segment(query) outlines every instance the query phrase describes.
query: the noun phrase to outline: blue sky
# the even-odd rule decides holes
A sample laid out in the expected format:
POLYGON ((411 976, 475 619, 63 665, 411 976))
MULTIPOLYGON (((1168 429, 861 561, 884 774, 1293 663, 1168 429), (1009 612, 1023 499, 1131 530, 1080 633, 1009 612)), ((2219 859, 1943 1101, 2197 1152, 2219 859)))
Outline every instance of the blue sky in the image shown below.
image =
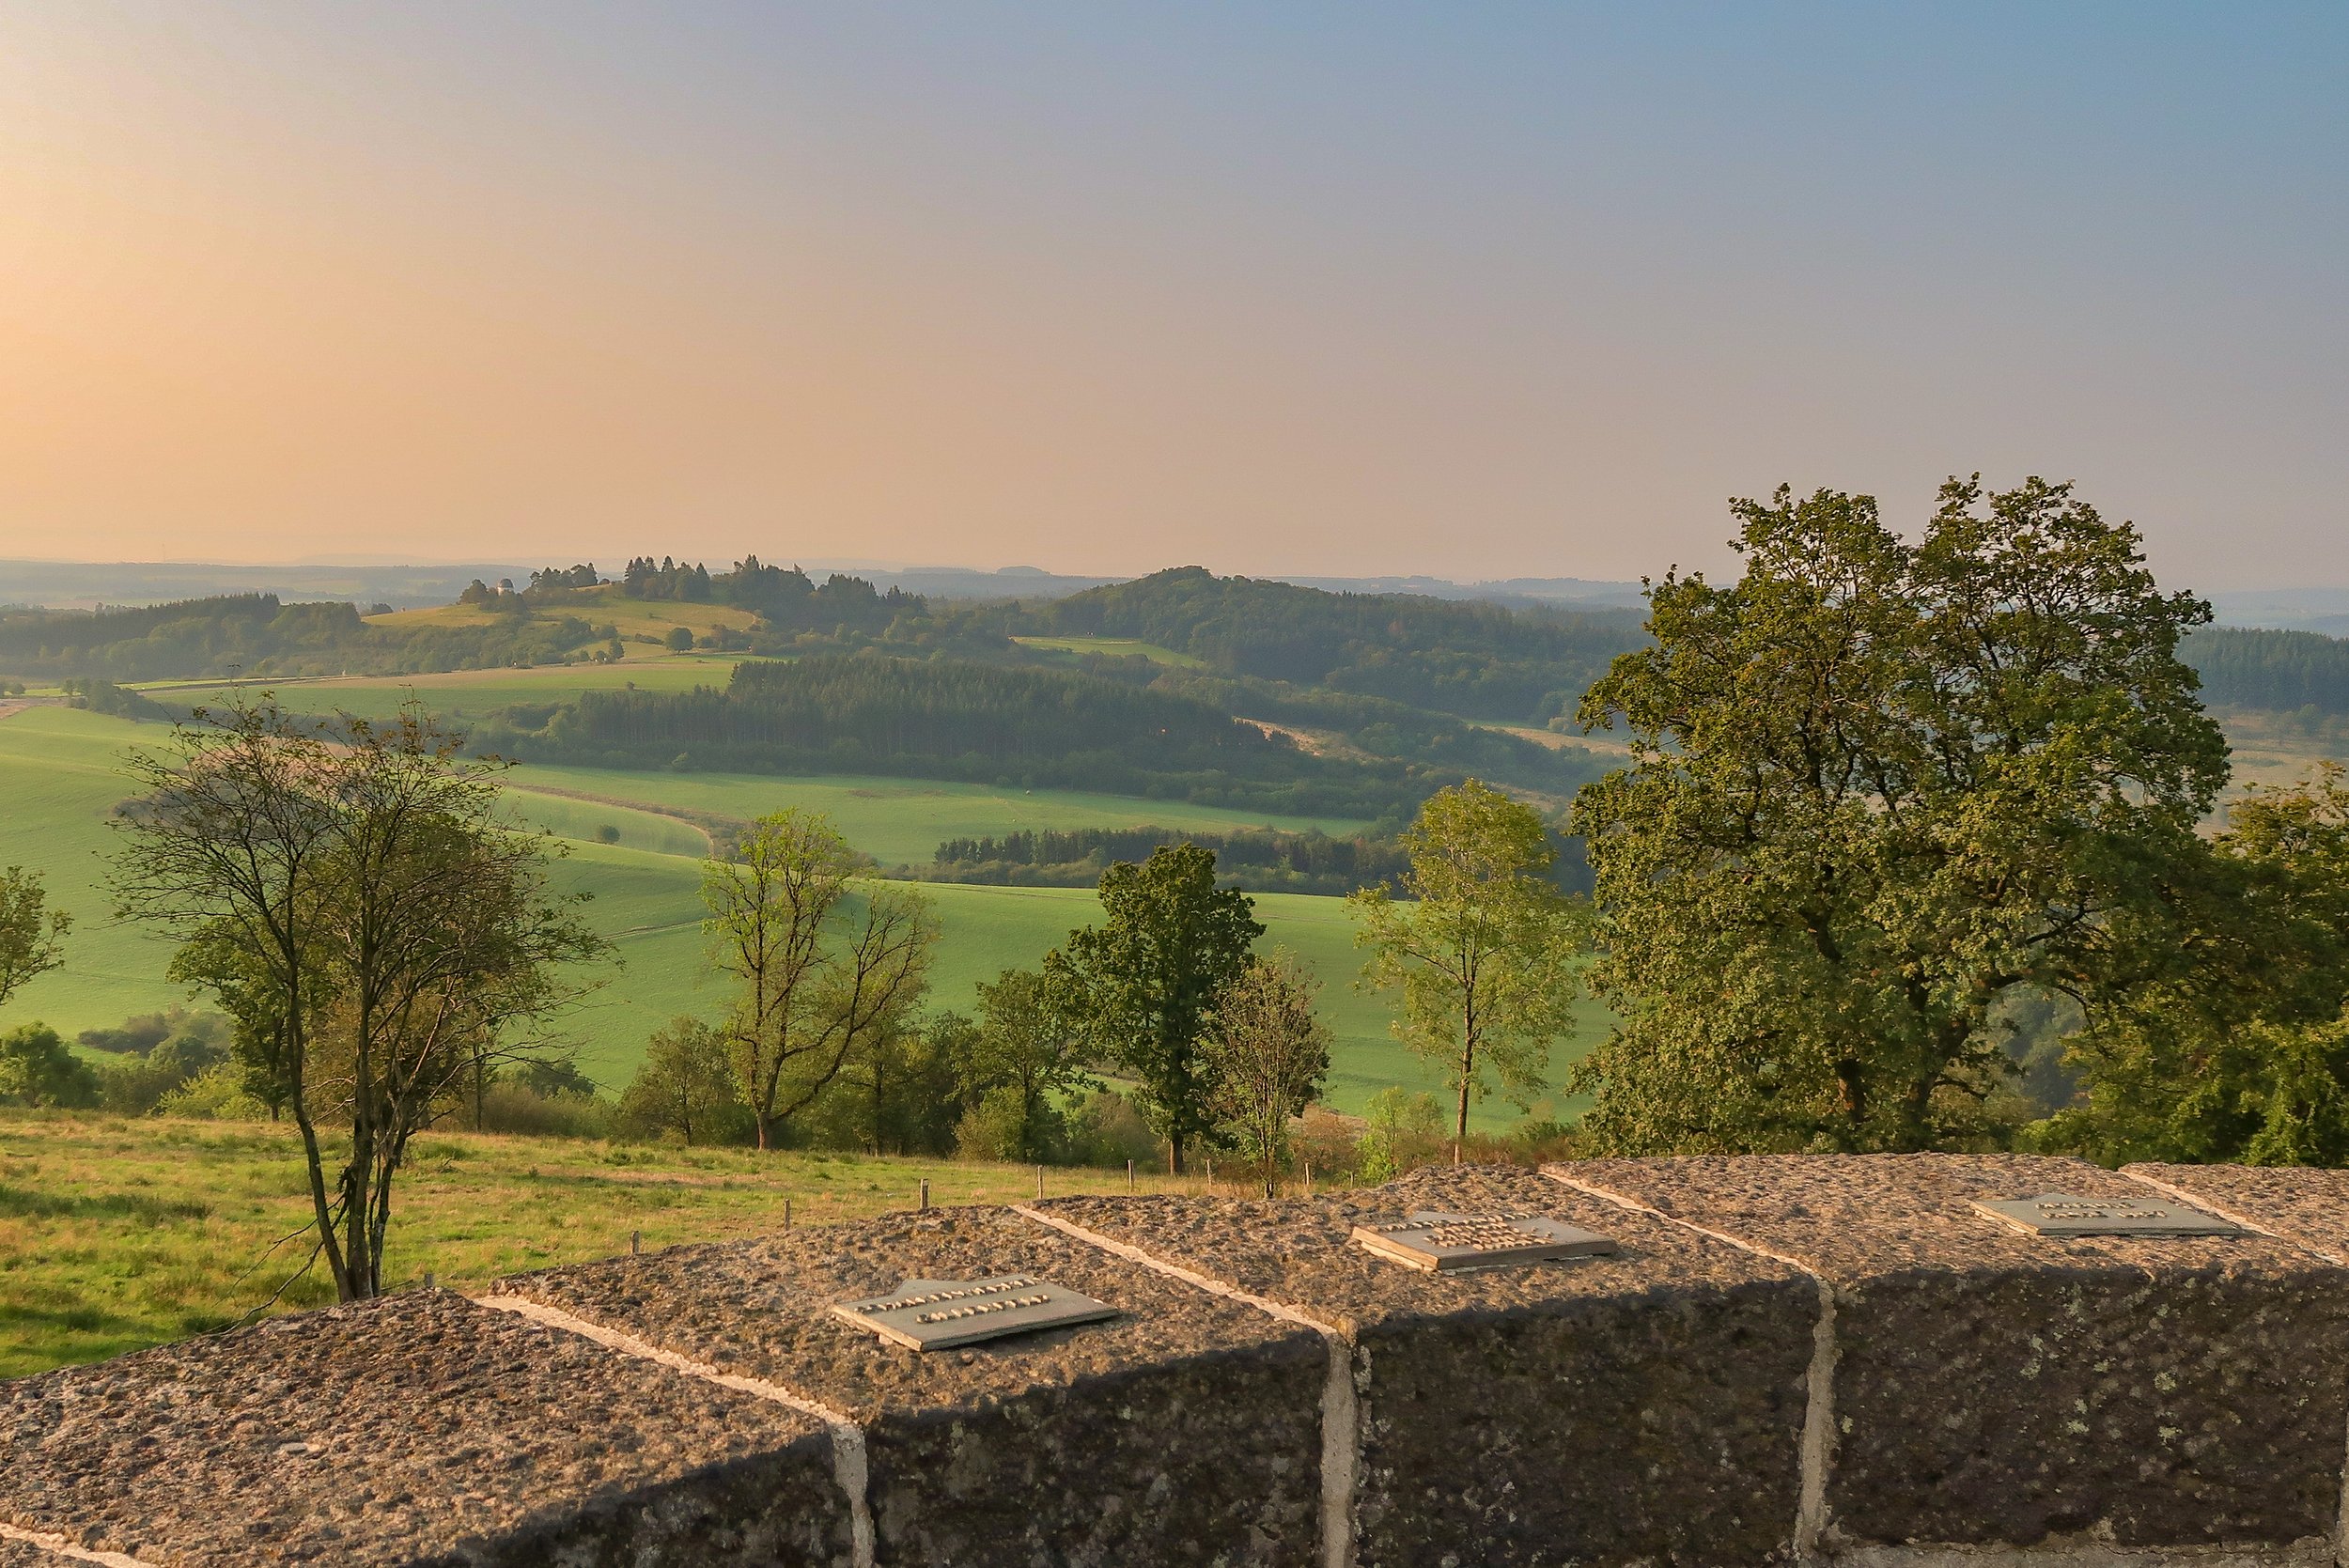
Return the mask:
POLYGON ((1789 483, 1869 490, 1911 520, 1949 472, 2070 476, 2109 513, 2139 520, 2165 579, 2211 589, 2349 582, 2349 524, 2338 480, 2349 400, 2349 8, 2337 6, 428 6, 334 8, 7 5, 0 22, 0 554, 277 558, 363 550, 439 557, 617 556, 642 550, 1136 570, 1189 560, 1233 571, 1618 577, 1724 561, 1725 498, 1789 483))

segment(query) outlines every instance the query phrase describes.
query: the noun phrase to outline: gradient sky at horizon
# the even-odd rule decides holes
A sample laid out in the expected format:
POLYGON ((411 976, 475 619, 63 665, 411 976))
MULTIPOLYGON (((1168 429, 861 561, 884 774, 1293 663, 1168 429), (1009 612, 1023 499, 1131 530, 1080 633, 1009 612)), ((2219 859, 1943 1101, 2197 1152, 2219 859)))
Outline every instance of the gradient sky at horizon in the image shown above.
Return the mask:
POLYGON ((2203 590, 2348 582, 2349 8, 2332 5, 132 5, 0 2, 0 557, 272 560, 354 553, 464 560, 758 554, 1138 572, 1178 562, 1268 574, 1625 577, 1727 561, 1725 498, 1791 484, 1872 491, 1912 522, 1947 473, 2072 477, 2109 515, 2138 520, 2164 580, 2203 590))

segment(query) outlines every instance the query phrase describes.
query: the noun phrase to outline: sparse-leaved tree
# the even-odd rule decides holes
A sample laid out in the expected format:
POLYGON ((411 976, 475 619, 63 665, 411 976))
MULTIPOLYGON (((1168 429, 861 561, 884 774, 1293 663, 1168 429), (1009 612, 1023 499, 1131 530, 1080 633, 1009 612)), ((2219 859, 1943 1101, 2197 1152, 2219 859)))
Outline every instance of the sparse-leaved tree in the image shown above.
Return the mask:
POLYGON ((64 911, 47 908, 40 874, 12 865, 0 870, 0 1005, 5 1005, 12 994, 29 980, 58 966, 62 960, 62 942, 71 924, 71 917, 64 911))
POLYGON ((1284 948, 1276 948, 1271 956, 1254 958, 1217 1000, 1207 1055, 1215 1079, 1214 1108, 1233 1127, 1240 1153, 1261 1168, 1266 1197, 1272 1196, 1275 1173, 1288 1152, 1288 1123, 1315 1100, 1328 1074, 1333 1034, 1313 1005, 1320 983, 1284 948))
POLYGON ((395 1178, 415 1134, 461 1103, 461 1083, 485 1060, 524 1060, 541 1048, 535 1026, 584 988, 563 978, 568 966, 609 953, 545 883, 546 839, 507 830, 499 819, 493 764, 463 757, 460 741, 412 705, 392 722, 313 719, 241 694, 176 728, 174 747, 132 761, 147 793, 117 820, 126 836, 115 859, 114 892, 123 915, 154 921, 184 939, 175 973, 212 990, 236 1021, 245 1067, 276 1075, 275 1095, 292 1112, 303 1141, 317 1243, 346 1301, 380 1295, 395 1178))
POLYGON ((1379 887, 1348 898, 1361 922, 1356 942, 1370 950, 1362 983, 1399 999, 1393 1032, 1410 1049, 1442 1072, 1455 1101, 1455 1155, 1466 1136, 1470 1105, 1495 1092, 1524 1107, 1544 1088, 1552 1042, 1569 1030, 1579 987, 1575 966, 1587 924, 1581 907, 1560 892, 1549 877, 1554 853, 1538 814, 1474 779, 1431 796, 1402 838, 1410 862, 1400 899, 1379 887))
POLYGON ((926 990, 938 928, 928 899, 911 888, 875 883, 858 893, 850 883, 861 863, 826 815, 789 810, 756 819, 739 838, 730 858, 706 862, 704 872, 705 927, 714 964, 737 981, 736 1000, 725 1027, 743 1099, 754 1119, 758 1147, 771 1148, 779 1125, 816 1101, 854 1053, 890 1032, 910 1029, 926 990))

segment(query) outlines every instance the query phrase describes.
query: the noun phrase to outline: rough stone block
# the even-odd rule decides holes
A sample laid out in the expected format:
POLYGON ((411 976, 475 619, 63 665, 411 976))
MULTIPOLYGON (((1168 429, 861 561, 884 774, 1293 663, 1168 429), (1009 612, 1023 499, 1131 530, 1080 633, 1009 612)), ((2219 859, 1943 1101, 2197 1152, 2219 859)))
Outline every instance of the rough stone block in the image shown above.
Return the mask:
POLYGON ((2214 1207, 2217 1211, 2336 1260, 2349 1259, 2349 1172, 2325 1169, 2140 1164, 2125 1167, 2123 1172, 2214 1207))
POLYGON ((38 1545, 0 1536, 0 1568, 74 1568, 77 1560, 62 1553, 45 1549, 38 1545))
POLYGON ((1548 1169, 1800 1262, 1833 1284, 1832 1452, 1827 1475, 1827 1546, 1905 1543, 2032 1545, 2076 1535, 2123 1546, 2318 1544, 2333 1530, 2341 1498, 2349 1274, 2286 1242, 2266 1238, 2057 1238, 2030 1235, 1973 1208, 1972 1202, 2064 1192, 2092 1197, 2144 1196, 2143 1186, 2081 1162, 2015 1156, 1818 1157, 1581 1161, 1548 1169))
POLYGON ((1155 1274, 1006 1210, 957 1207, 797 1232, 755 1242, 686 1248, 515 1278, 499 1287, 738 1374, 776 1383, 847 1415, 864 1428, 879 1560, 893 1567, 1304 1563, 1315 1559, 1320 1528, 1319 1418, 1328 1358, 1314 1332, 1155 1274), (835 1318, 833 1304, 880 1295, 908 1279, 977 1280, 1030 1273, 1121 1309, 1114 1320, 923 1354, 835 1318))
POLYGON ((1473 1168, 1421 1172, 1381 1189, 1269 1203, 1192 1198, 1068 1199, 1041 1209, 1230 1286, 1290 1306, 1348 1337, 1354 1347, 1360 1437, 1355 1530, 1360 1562, 1406 1568, 1440 1563, 1762 1563, 1788 1551, 1797 1513, 1797 1450, 1818 1296, 1815 1284, 1794 1269, 1567 1190, 1529 1172, 1473 1168), (1435 1276, 1379 1258, 1349 1242, 1351 1228, 1423 1209, 1455 1213, 1535 1212, 1612 1236, 1621 1253, 1435 1276))
POLYGON ((169 1568, 251 1568, 284 1563, 668 1568, 845 1562, 848 1517, 823 1425, 784 1406, 622 1356, 439 1290, 271 1320, 257 1327, 0 1385, 0 1519, 169 1568))

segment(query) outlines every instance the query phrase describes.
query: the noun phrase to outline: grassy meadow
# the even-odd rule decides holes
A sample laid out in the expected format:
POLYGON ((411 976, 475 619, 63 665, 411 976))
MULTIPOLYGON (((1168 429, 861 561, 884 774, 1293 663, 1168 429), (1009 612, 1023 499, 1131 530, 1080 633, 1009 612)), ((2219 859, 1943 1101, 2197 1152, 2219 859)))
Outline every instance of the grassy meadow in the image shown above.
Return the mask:
MULTIPOLYGON (((722 629, 748 631, 759 623, 754 612, 736 606, 670 600, 644 600, 626 598, 616 584, 607 584, 593 592, 568 596, 560 602, 532 609, 531 619, 549 622, 571 615, 598 627, 612 625, 623 638, 641 636, 661 637, 679 625, 700 635, 722 629)), ((366 617, 369 624, 392 628, 486 626, 506 620, 504 613, 460 602, 446 605, 400 611, 366 617)))
MULTIPOLYGON (((615 1091, 634 1072, 649 1032, 681 1012, 711 1016, 724 1005, 723 985, 708 971, 699 927, 698 862, 708 842, 699 828, 644 805, 742 819, 789 805, 828 812, 855 846, 890 864, 927 861, 941 838, 1021 829, 1162 825, 1204 829, 1266 824, 1261 815, 1077 792, 1009 790, 895 779, 692 774, 521 767, 509 776, 517 816, 567 841, 555 876, 564 889, 590 893, 589 919, 615 944, 621 962, 563 1024, 587 1073, 615 1091), (617 829, 617 844, 599 842, 603 828, 617 829)), ((61 707, 35 706, 0 720, 0 862, 45 871, 54 902, 80 917, 62 970, 35 980, 0 1012, 0 1029, 39 1018, 70 1034, 190 1000, 163 977, 170 948, 146 932, 109 922, 100 883, 113 835, 104 819, 129 790, 116 765, 127 747, 162 741, 162 728, 61 707)), ((1387 1085, 1437 1089, 1440 1081, 1389 1035, 1383 1001, 1353 990, 1352 926, 1339 899, 1263 893, 1255 900, 1270 943, 1290 946, 1325 980, 1322 1002, 1339 1040, 1327 1097, 1334 1109, 1352 1113, 1387 1085)), ((1098 909, 1090 890, 926 884, 943 924, 933 993, 938 1006, 969 1007, 975 984, 1007 967, 1032 964, 1098 909)), ((333 694, 344 706, 397 698, 401 687, 472 692, 532 680, 613 679, 623 667, 574 667, 396 681, 301 683, 287 692, 333 694)), ((1557 1058, 1558 1074, 1604 1031, 1604 1012, 1586 1003, 1581 1029, 1557 1058)), ((678 660, 647 668, 682 684, 711 677, 701 660, 678 660)), ((1352 831, 1349 820, 1274 817, 1272 827, 1352 831)), ((1515 1109, 1496 1101, 1480 1109, 1479 1124, 1495 1129, 1517 1119, 1515 1109)), ((1548 1115, 1566 1109, 1556 1098, 1535 1109, 1548 1115)))
MULTIPOLYGON (((298 1144, 290 1125, 192 1122, 0 1110, 0 1380, 105 1357, 226 1326, 262 1307, 308 1255, 306 1241, 270 1249, 309 1217, 298 1144)), ((476 1288, 501 1274, 626 1252, 636 1231, 645 1248, 747 1236, 780 1228, 786 1199, 796 1224, 820 1224, 913 1207, 925 1178, 936 1204, 1006 1202, 1034 1195, 1034 1168, 835 1154, 646 1147, 449 1132, 421 1139, 397 1187, 387 1278, 397 1285, 419 1282, 427 1272, 452 1288, 476 1288)), ((1127 1190, 1123 1172, 1057 1169, 1045 1172, 1049 1194, 1127 1190)), ((287 1292, 281 1307, 330 1303, 333 1290, 319 1268, 287 1292)), ((1205 1182, 1141 1172, 1138 1191, 1206 1190, 1205 1182)))

